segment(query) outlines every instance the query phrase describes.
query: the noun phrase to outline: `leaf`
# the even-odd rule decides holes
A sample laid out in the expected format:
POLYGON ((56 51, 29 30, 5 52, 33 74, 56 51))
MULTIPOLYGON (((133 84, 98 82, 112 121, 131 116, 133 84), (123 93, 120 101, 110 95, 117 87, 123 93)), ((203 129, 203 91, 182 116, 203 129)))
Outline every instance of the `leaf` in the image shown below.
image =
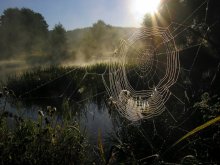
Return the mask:
POLYGON ((104 152, 102 140, 101 133, 101 129, 99 129, 98 132, 98 148, 100 152, 101 157, 104 163, 105 162, 106 162, 104 154, 104 152))
POLYGON ((220 121, 220 116, 219 116, 215 118, 210 120, 203 124, 197 127, 186 134, 173 144, 172 147, 173 147, 182 141, 190 136, 191 136, 196 133, 202 130, 211 125, 215 124, 215 123, 220 121))

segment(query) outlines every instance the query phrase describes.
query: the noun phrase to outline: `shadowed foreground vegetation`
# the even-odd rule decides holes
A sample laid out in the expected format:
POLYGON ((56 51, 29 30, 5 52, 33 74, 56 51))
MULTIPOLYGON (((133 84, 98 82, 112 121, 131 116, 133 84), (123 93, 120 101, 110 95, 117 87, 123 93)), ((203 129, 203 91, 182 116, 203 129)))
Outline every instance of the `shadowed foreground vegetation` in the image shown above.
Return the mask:
MULTIPOLYGON (((180 1, 169 1, 153 19, 147 15, 143 21, 143 27, 152 27, 154 22, 158 26, 164 28, 170 27, 179 52, 181 65, 179 79, 170 89, 171 97, 166 103, 166 110, 159 116, 150 119, 132 123, 119 115, 116 108, 106 94, 101 75, 108 77, 108 68, 106 64, 100 64, 83 67, 57 67, 60 64, 70 65, 75 64, 79 65, 85 62, 104 61, 111 56, 115 48, 119 46, 119 39, 124 38, 127 33, 131 34, 134 28, 123 28, 110 26, 99 20, 90 27, 67 32, 60 23, 50 30, 42 15, 26 8, 21 9, 15 8, 5 10, 0 18, 0 60, 20 60, 20 65, 26 65, 36 66, 50 64, 56 67, 40 68, 33 69, 20 75, 11 76, 1 85, 0 100, 0 164, 90 164, 94 163, 99 164, 160 164, 220 164, 219 154, 220 150, 220 124, 219 120, 220 108, 220 46, 219 1, 215 0, 210 1, 196 0, 198 1, 184 0, 180 1), (84 133, 77 117, 83 118, 84 109, 88 111, 92 120, 89 124, 96 123, 95 128, 98 132, 97 143, 93 147, 84 133), (97 111, 96 115, 106 112, 107 116, 103 117, 104 123, 109 119, 112 123, 112 130, 106 138, 101 130, 100 125, 96 120, 95 112, 90 109, 97 111), (22 108, 30 115, 23 115, 22 108)), ((134 69, 129 68, 128 79, 132 86, 137 86, 136 90, 142 89, 145 84, 137 83, 138 77, 134 75, 134 69)), ((7 68, 17 68, 10 61, 4 65, 4 61, 1 64, 2 71, 6 72, 7 68)), ((84 122, 90 121, 86 115, 84 122)), ((158 69, 163 69, 161 63, 158 69)))
POLYGON ((31 98, 35 98, 40 99, 40 97, 57 98, 66 99, 64 98, 73 99, 76 101, 80 100, 82 96, 87 94, 93 90, 93 93, 100 92, 105 90, 102 81, 101 76, 96 74, 101 74, 105 72, 107 68, 107 64, 98 64, 93 66, 81 67, 59 67, 39 68, 34 70, 30 72, 27 72, 19 76, 10 76, 5 84, 5 86, 13 91, 18 99, 26 99, 31 100, 31 98))
MULTIPOLYGON (((218 121, 213 123, 209 122, 213 119, 218 119, 220 108, 220 98, 218 94, 212 95, 208 91, 193 99, 190 99, 186 109, 183 114, 176 101, 171 100, 172 106, 168 109, 176 119, 175 122, 167 111, 158 117, 137 123, 131 123, 117 114, 115 107, 107 104, 107 109, 111 115, 112 121, 116 127, 114 131, 110 134, 108 139, 102 139, 102 133, 100 131, 97 139, 98 145, 94 147, 88 144, 86 138, 80 131, 78 123, 74 121, 74 116, 70 117, 65 116, 65 112, 76 111, 80 113, 82 109, 75 107, 74 103, 89 98, 97 104, 106 98, 104 93, 95 99, 92 95, 105 91, 100 74, 105 73, 107 65, 103 64, 84 67, 53 67, 27 72, 20 76, 10 77, 2 89, 1 95, 19 111, 19 102, 26 106, 30 106, 37 105, 44 108, 38 112, 37 119, 23 118, 16 113, 11 113, 7 109, 2 98, 1 105, 1 134, 0 138, 1 142, 1 156, 2 164, 12 163, 17 164, 23 163, 30 164, 82 164, 95 161, 98 164, 116 164, 121 163, 146 164, 162 164, 170 162, 185 164, 197 164, 205 162, 209 164, 219 163, 218 153, 220 152, 220 125, 218 121), (56 122, 53 112, 62 116, 61 122, 56 122), (208 127, 204 127, 204 123, 211 123, 208 127), (98 150, 95 156, 93 152, 86 151, 98 150), (71 104, 74 104, 73 109, 69 109, 71 104), (109 142, 107 146, 104 141, 109 142), (56 100, 51 102, 47 100, 56 100), (46 105, 50 105, 53 103, 51 107, 46 105), (53 107, 57 105, 57 109, 53 107)), ((80 105, 86 106, 85 102, 80 105)))
POLYGON ((5 100, 1 102, 0 120, 0 158, 1 164, 84 164, 88 159, 88 151, 87 153, 88 144, 86 139, 79 129, 79 125, 75 122, 64 119, 62 122, 56 122, 54 115, 56 108, 48 107, 44 112, 41 110, 38 111, 38 118, 35 122, 34 120, 25 118, 25 119, 18 115, 19 107, 16 112, 12 113, 6 108, 6 99, 10 97, 13 94, 6 89, 4 89, 1 95, 5 100))

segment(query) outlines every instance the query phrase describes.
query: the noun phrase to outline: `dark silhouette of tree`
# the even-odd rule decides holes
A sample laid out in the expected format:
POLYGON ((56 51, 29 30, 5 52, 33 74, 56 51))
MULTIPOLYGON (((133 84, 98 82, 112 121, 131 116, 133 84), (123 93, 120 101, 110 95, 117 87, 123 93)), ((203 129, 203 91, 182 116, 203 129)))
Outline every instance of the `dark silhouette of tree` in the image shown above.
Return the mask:
MULTIPOLYGON (((212 53, 210 54, 216 58, 220 59, 220 39, 219 41, 220 35, 219 31, 220 27, 220 11, 219 13, 220 2, 217 0, 208 1, 202 0, 194 0, 196 1, 188 0, 175 1, 169 0, 164 0, 162 6, 159 11, 159 14, 152 16, 150 14, 146 14, 143 20, 142 25, 147 27, 156 26, 165 27, 169 26, 173 22, 181 24, 188 28, 185 31, 185 38, 179 39, 177 40, 183 44, 190 44, 187 41, 189 37, 192 39, 194 44, 197 42, 201 42, 201 40, 204 40, 212 53), (190 16, 190 19, 186 19, 190 16), (207 30, 208 26, 210 28, 207 30)), ((178 27, 180 25, 172 25, 178 27)))
POLYGON ((104 21, 100 20, 98 20, 97 23, 94 23, 92 28, 92 32, 94 36, 94 37, 96 40, 100 40, 100 39, 104 34, 106 30, 107 25, 106 25, 104 21))
POLYGON ((81 45, 80 50, 83 54, 85 56, 85 60, 89 60, 92 57, 95 61, 95 59, 99 59, 104 56, 105 52, 108 51, 112 51, 115 47, 112 45, 117 42, 118 42, 120 38, 119 35, 120 31, 118 28, 117 30, 112 27, 113 26, 108 25, 103 21, 101 20, 99 20, 95 23, 94 23, 92 27, 87 31, 82 40, 82 44, 81 45))
POLYGON ((62 25, 62 24, 58 23, 60 24, 55 25, 54 29, 50 32, 50 57, 52 60, 52 61, 57 63, 58 62, 62 59, 66 58, 67 54, 67 46, 66 31, 62 25))
POLYGON ((187 68, 190 72, 185 72, 186 75, 188 75, 193 87, 192 86, 194 97, 197 93, 199 97, 203 91, 210 91, 214 93, 219 90, 220 75, 219 71, 220 61, 220 21, 220 14, 219 9, 220 5, 220 1, 216 0, 212 0, 208 1, 204 0, 182 0, 178 1, 168 0, 164 0, 158 13, 153 16, 149 15, 145 15, 142 25, 145 27, 159 26, 160 27, 168 27, 169 25, 169 30, 173 33, 175 37, 175 41, 179 48, 192 48, 190 49, 184 49, 187 51, 181 51, 180 54, 181 64, 183 68, 187 68), (204 78, 205 73, 209 73, 208 77, 204 78), (196 45, 200 45, 200 47, 194 46, 196 45))
POLYGON ((22 55, 31 54, 38 52, 42 52, 45 51, 46 42, 48 37, 48 26, 42 15, 31 10, 26 8, 19 9, 17 8, 9 8, 4 11, 0 18, 0 49, 1 53, 0 58, 6 57, 10 57, 22 55))
POLYGON ((152 19, 152 18, 150 14, 145 14, 142 24, 143 27, 152 27, 153 26, 152 19))

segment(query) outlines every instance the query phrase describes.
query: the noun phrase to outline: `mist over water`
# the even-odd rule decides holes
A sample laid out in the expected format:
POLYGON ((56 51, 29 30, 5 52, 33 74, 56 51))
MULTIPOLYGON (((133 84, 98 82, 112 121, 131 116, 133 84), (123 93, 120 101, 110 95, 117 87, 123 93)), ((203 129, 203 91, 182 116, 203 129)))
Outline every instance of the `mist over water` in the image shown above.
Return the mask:
MULTIPOLYGON (((166 7, 162 6, 157 14, 146 15, 143 21, 143 29, 114 27, 98 19, 91 27, 66 31, 62 24, 58 23, 49 31, 47 22, 41 14, 26 8, 19 9, 17 8, 7 9, 2 13, 0 20, 0 130, 4 130, 3 119, 10 125, 13 121, 15 127, 23 123, 27 126, 26 121, 18 121, 19 117, 22 119, 33 120, 33 127, 41 131, 40 121, 44 130, 48 131, 48 119, 52 119, 51 110, 57 123, 67 123, 67 132, 71 133, 75 131, 85 133, 82 141, 78 140, 81 146, 83 140, 88 140, 92 151, 90 156, 95 156, 91 162, 106 162, 113 158, 115 164, 127 162, 131 164, 176 164, 200 164, 204 162, 219 163, 218 153, 220 152, 219 141, 220 137, 219 116, 220 103, 219 44, 219 22, 215 19, 219 16, 217 0, 207 1, 200 0, 196 1, 186 0, 182 1, 162 1, 167 3, 166 7), (148 118, 143 118, 144 114, 150 114, 148 118), (139 33, 142 29, 144 33, 139 33), (138 34, 137 39, 134 34, 138 34)), ((0 136, 1 143, 0 148, 0 160, 2 144, 9 144, 9 137, 0 136)), ((53 138, 60 137, 51 133, 49 140, 52 147, 56 143, 53 138)), ((20 146, 24 147, 23 138, 18 138, 20 146)), ((11 161, 9 154, 5 154, 5 161, 11 161)), ((13 154, 17 156, 17 150, 12 150, 13 154)), ((12 149, 15 141, 11 140, 12 147, 7 148, 12 149)), ((41 152, 41 151, 39 155, 48 155, 41 152)), ((62 147, 60 153, 64 153, 62 147)), ((65 151, 69 147, 64 147, 65 151)), ((0 134, 5 135, 4 131, 0 134)))
POLYGON ((27 62, 20 60, 1 60, 0 63, 0 73, 1 81, 6 81, 8 77, 16 75, 21 74, 27 70, 31 68, 28 64, 25 63, 27 62))
POLYGON ((54 66, 82 66, 91 65, 99 63, 106 63, 109 59, 120 42, 120 40, 128 36, 135 28, 123 28, 111 26, 100 20, 93 24, 91 27, 66 31, 60 23, 54 26, 53 30, 49 30, 46 22, 41 14, 25 8, 20 9, 16 8, 11 8, 4 11, 1 18, 0 35, 0 76, 3 81, 9 76, 13 76, 20 73, 34 69, 34 68, 54 66))

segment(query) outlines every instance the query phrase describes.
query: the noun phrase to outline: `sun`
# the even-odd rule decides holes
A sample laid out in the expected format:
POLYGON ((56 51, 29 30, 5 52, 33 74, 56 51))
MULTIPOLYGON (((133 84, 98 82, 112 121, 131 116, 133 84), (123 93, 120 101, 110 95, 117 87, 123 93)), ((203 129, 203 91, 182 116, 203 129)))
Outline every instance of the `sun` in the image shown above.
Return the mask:
POLYGON ((144 16, 144 15, 148 13, 153 15, 153 14, 157 12, 158 7, 160 3, 160 0, 130 0, 131 4, 130 2, 130 10, 133 15, 138 19, 142 19, 144 16))
POLYGON ((132 0, 131 7, 132 10, 137 13, 143 14, 147 13, 151 13, 152 14, 156 12, 158 7, 160 3, 160 0, 132 0))

